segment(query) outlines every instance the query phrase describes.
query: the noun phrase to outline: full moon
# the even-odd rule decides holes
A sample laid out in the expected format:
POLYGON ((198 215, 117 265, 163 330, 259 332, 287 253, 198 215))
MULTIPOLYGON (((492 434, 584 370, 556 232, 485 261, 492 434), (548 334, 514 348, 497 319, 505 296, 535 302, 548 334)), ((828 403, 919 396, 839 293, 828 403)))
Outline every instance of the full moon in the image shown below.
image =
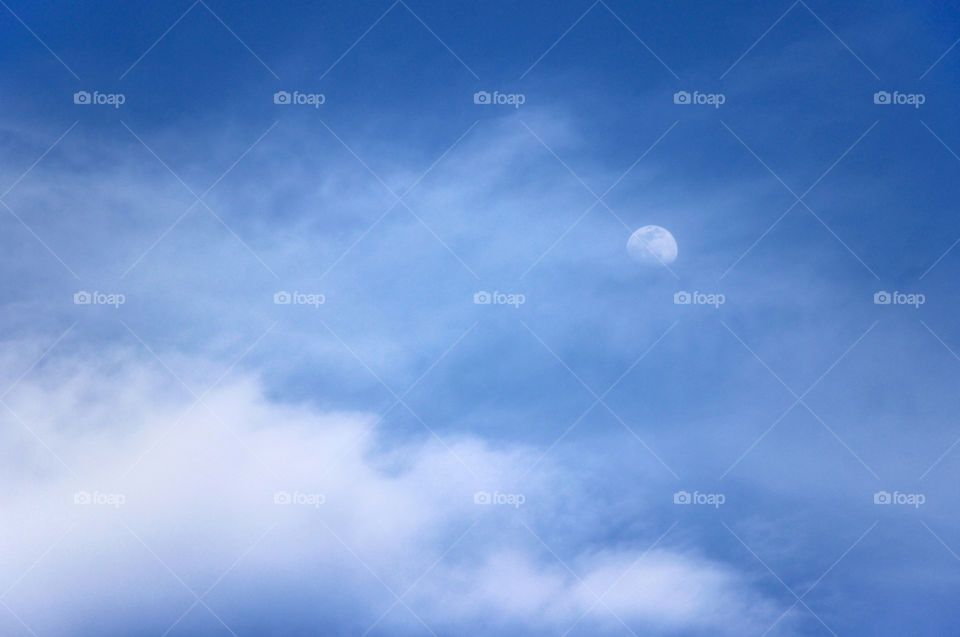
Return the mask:
POLYGON ((648 225, 636 230, 629 239, 627 245, 627 250, 631 257, 640 262, 665 265, 671 263, 676 259, 678 252, 678 247, 675 239, 669 231, 662 227, 654 225, 648 225))

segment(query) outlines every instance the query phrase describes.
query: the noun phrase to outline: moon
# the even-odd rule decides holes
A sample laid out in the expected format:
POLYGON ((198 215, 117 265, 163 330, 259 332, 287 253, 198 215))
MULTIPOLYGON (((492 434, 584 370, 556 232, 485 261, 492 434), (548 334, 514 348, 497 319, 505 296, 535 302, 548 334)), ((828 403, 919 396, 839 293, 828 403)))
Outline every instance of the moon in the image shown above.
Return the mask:
POLYGON ((654 225, 647 225, 636 230, 629 239, 627 245, 627 250, 632 258, 642 263, 666 265, 675 261, 678 253, 678 247, 675 239, 669 231, 662 227, 654 225))

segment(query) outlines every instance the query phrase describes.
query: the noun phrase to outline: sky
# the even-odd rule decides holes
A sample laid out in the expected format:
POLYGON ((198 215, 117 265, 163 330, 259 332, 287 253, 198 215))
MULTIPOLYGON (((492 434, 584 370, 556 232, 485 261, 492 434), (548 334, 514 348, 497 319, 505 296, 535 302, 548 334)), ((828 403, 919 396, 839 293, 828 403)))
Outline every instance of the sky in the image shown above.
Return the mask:
POLYGON ((960 631, 960 422, 960 301, 955 283, 960 266, 960 120, 960 15, 949 3, 796 1, 728 3, 425 1, 84 3, 0 1, 0 634, 14 636, 522 635, 773 636, 947 635, 960 631), (645 225, 666 228, 678 244, 676 258, 635 259, 627 240, 645 225))

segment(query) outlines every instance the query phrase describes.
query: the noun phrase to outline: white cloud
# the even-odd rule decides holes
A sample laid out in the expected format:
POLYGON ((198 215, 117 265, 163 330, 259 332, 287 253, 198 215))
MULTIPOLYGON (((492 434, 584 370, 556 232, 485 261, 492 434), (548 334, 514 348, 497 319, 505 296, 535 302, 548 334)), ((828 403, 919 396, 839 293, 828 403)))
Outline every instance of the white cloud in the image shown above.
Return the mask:
MULTIPOLYGON (((258 380, 247 376, 225 380, 198 405, 160 370, 122 355, 103 355, 99 370, 88 359, 41 366, 15 386, 5 400, 21 419, 4 412, 0 496, 5 522, 0 528, 0 588, 13 587, 3 601, 39 634, 69 634, 91 616, 121 632, 131 627, 165 630, 194 600, 167 568, 198 594, 215 584, 208 603, 227 624, 250 622, 247 612, 255 608, 296 628, 297 617, 350 624, 365 629, 395 600, 385 586, 400 594, 416 584, 403 601, 428 624, 460 631, 489 622, 524 632, 563 631, 583 614, 587 625, 616 621, 610 611, 636 630, 738 632, 771 615, 769 605, 735 569, 695 553, 661 548, 640 557, 654 537, 637 538, 635 547, 597 552, 565 545, 554 557, 523 525, 544 537, 563 489, 561 468, 547 464, 525 481, 519 479, 540 453, 525 447, 495 448, 474 437, 388 447, 375 416, 363 413, 321 413, 312 408, 275 403, 264 397, 258 380), (480 490, 525 494, 523 506, 474 504, 473 494, 480 490), (73 503, 79 491, 123 496, 123 505, 73 503), (276 591, 318 591, 307 609, 276 591), (274 495, 282 490, 301 503, 274 504, 274 495), (130 617, 116 609, 150 608, 140 616, 130 617), (605 591, 604 606, 590 610, 605 591), (26 426, 50 448, 45 450, 26 426)), ((381 627, 402 633, 410 613, 384 616, 381 627)))

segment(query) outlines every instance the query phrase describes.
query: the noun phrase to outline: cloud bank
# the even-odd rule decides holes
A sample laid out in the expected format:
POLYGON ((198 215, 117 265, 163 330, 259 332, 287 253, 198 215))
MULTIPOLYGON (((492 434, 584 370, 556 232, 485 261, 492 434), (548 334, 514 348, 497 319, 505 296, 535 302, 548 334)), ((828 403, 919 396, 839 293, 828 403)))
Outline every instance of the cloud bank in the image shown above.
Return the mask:
MULTIPOLYGON (((371 413, 331 412, 268 400, 257 377, 232 374, 204 394, 192 394, 151 361, 120 351, 97 357, 45 362, 11 388, 4 399, 0 498, 7 523, 0 527, 0 576, 5 634, 90 634, 171 634, 184 634, 214 626, 240 634, 380 634, 443 633, 470 625, 475 634, 558 634, 570 629, 613 634, 624 627, 645 634, 743 634, 775 619, 772 606, 742 572, 656 534, 638 536, 613 546, 565 535, 562 515, 584 497, 565 480, 565 468, 548 461, 524 478, 540 452, 518 445, 495 447, 474 436, 398 445, 384 440, 384 423, 371 413)), ((8 345, 6 360, 28 359, 24 348, 14 354, 8 345)))

